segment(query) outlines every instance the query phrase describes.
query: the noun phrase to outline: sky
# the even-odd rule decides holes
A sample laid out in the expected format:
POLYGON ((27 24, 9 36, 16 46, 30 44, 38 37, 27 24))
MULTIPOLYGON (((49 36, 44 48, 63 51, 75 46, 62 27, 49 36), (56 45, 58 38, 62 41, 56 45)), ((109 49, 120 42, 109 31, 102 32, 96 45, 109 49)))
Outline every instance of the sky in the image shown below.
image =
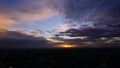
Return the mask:
POLYGON ((42 48, 71 47, 119 47, 120 41, 120 0, 71 0, 0 0, 0 48, 42 48))

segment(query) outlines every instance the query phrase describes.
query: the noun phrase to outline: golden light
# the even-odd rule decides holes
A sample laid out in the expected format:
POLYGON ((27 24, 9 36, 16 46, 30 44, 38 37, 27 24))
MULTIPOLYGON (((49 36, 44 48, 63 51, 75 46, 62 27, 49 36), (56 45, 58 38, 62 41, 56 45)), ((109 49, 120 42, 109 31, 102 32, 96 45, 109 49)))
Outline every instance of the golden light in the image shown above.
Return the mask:
POLYGON ((65 41, 63 41, 53 39, 47 38, 48 41, 56 43, 61 43, 65 41))
POLYGON ((75 48, 77 46, 73 44, 61 44, 55 47, 60 48, 75 48))

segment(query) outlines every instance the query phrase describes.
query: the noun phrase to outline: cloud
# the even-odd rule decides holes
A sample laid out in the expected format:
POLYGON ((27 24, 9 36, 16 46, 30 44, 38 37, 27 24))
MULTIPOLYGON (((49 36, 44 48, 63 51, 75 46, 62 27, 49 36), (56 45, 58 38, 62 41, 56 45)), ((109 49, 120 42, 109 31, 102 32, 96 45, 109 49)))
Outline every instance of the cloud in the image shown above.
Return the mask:
POLYGON ((96 1, 98 0, 73 0, 75 1, 71 0, 67 0, 63 3, 65 3, 64 8, 64 14, 67 16, 65 17, 74 21, 79 21, 83 20, 81 21, 88 20, 94 20, 98 19, 102 17, 104 17, 110 14, 112 13, 110 12, 114 12, 115 9, 119 9, 119 5, 120 1, 116 0, 112 1, 104 0, 96 1))
POLYGON ((1 8, 0 13, 0 29, 4 29, 8 27, 9 25, 14 23, 15 21, 9 18, 9 13, 7 11, 11 10, 10 9, 6 9, 6 6, 4 6, 0 4, 0 10, 1 8))
POLYGON ((77 37, 85 36, 90 37, 120 37, 120 31, 119 33, 120 30, 119 29, 115 30, 117 29, 111 29, 113 30, 109 29, 111 30, 107 29, 93 28, 87 28, 83 29, 82 30, 80 29, 70 29, 65 32, 61 32, 57 35, 60 36, 64 36, 77 37))
POLYGON ((44 19, 45 19, 56 16, 57 14, 58 16, 58 12, 57 10, 53 8, 53 4, 54 6, 60 4, 56 1, 58 0, 47 0, 41 1, 43 0, 38 0, 32 1, 34 0, 28 0, 30 1, 26 0, 21 1, 11 0, 10 2, 6 0, 1 0, 0 3, 0 10, 1 8, 0 13, 0 26, 1 26, 0 28, 3 29, 8 27, 9 25, 9 27, 14 24, 17 23, 26 23, 24 22, 32 23, 39 20, 44 19))
POLYGON ((103 47, 101 48, 106 47, 119 47, 120 41, 120 37, 98 37, 92 36, 94 37, 89 37, 85 36, 87 37, 83 36, 72 37, 70 36, 55 36, 54 39, 56 39, 60 41, 64 41, 64 44, 68 44, 67 43, 76 45, 78 47, 84 47, 86 48, 93 47, 91 48, 95 47, 99 47, 97 48, 103 47))
POLYGON ((11 19, 10 19, 7 17, 0 15, 0 29, 4 29, 8 27, 9 25, 14 23, 15 21, 11 19))
MULTIPOLYGON (((16 41, 16 42, 20 42, 20 40, 22 44, 28 44, 37 43, 41 45, 45 45, 49 46, 45 43, 49 40, 53 42, 58 42, 63 41, 67 43, 71 43, 78 44, 78 45, 83 44, 80 42, 89 42, 89 43, 97 41, 97 42, 101 42, 101 38, 103 38, 112 39, 109 37, 120 37, 120 3, 119 5, 120 1, 118 0, 95 0, 33 0, 35 1, 31 0, 9 0, 11 1, 5 0, 0 0, 0 30, 1 34, 0 38, 7 38, 10 42, 10 39, 14 39, 13 40, 12 42, 16 41), (58 14, 62 14, 64 18, 65 15, 65 23, 59 25, 56 29, 52 31, 48 31, 49 33, 53 33, 57 31, 58 34, 56 34, 55 39, 51 39, 51 38, 46 41, 46 39, 44 38, 38 37, 39 35, 43 33, 43 34, 45 33, 40 30, 20 30, 14 29, 17 31, 10 32, 11 29, 12 31, 11 25, 16 24, 26 23, 29 25, 30 23, 34 23, 36 21, 50 18, 51 17, 57 16, 58 14), (81 37, 86 37, 85 39, 81 39, 81 37), (37 42, 34 41, 36 40, 37 42)), ((52 42, 50 45, 54 45, 52 42)), ((110 42, 110 40, 109 40, 106 42, 110 42)), ((15 43, 16 46, 17 43, 15 43)))
POLYGON ((40 30, 36 29, 37 30, 17 30, 20 32, 24 34, 31 35, 35 37, 40 37, 43 33, 44 35, 44 32, 40 30))
POLYGON ((25 34, 15 31, 6 31, 4 32, 0 32, 0 48, 30 48, 34 47, 32 48, 41 47, 46 47, 47 46, 49 41, 48 41, 43 37, 35 37, 31 35, 25 34))
POLYGON ((57 30, 56 28, 57 32, 62 32, 66 31, 71 28, 78 28, 80 26, 76 27, 78 26, 72 26, 72 24, 62 23, 64 24, 60 24, 57 28, 57 30))
POLYGON ((104 0, 97 1, 99 0, 73 0, 75 1, 71 0, 65 0, 64 3, 64 8, 63 6, 64 10, 61 12, 63 12, 67 20, 69 20, 70 23, 69 24, 76 22, 77 23, 80 25, 78 29, 71 28, 67 29, 67 31, 60 32, 60 34, 64 35, 73 36, 87 36, 92 37, 96 36, 101 37, 107 36, 105 37, 115 37, 120 36, 120 22, 119 24, 120 20, 120 1, 116 0, 112 1, 104 0), (86 25, 83 25, 84 24, 86 25))

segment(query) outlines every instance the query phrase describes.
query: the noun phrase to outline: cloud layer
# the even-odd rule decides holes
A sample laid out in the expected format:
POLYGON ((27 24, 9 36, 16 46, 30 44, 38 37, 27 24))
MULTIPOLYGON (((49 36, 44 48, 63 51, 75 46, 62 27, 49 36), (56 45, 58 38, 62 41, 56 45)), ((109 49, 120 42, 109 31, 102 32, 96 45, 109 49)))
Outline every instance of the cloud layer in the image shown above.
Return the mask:
POLYGON ((81 25, 79 29, 69 29, 69 30, 65 32, 60 32, 62 33, 66 33, 72 36, 120 36, 120 4, 119 6, 120 1, 118 0, 99 0, 101 1, 95 0, 73 0, 75 1, 71 0, 65 0, 64 5, 64 11, 63 11, 66 17, 70 22, 70 24, 74 22, 76 22, 80 25, 81 25), (92 25, 91 27, 89 26, 92 25), (86 23, 88 24, 85 24, 86 23), (86 25, 83 25, 84 24, 86 25))
POLYGON ((0 32, 0 48, 30 48, 43 47, 48 46, 48 42, 50 42, 45 39, 46 38, 40 37, 35 37, 31 35, 25 34, 15 31, 6 31, 4 32, 0 32))
POLYGON ((2 28, 6 28, 11 25, 16 23, 20 23, 24 22, 25 24, 25 22, 32 23, 38 20, 45 19, 49 18, 50 17, 56 16, 58 13, 58 11, 53 8, 53 5, 60 5, 56 3, 58 3, 57 0, 43 0, 45 1, 39 0, 34 0, 36 1, 31 0, 27 1, 29 0, 21 0, 23 1, 13 0, 8 1, 6 0, 1 0, 0 3, 0 9, 1 7, 0 14, 0 24, 1 28, 0 26, 1 30, 2 28))
MULTIPOLYGON (((113 44, 113 40, 116 42, 116 39, 115 39, 112 39, 117 37, 117 42, 118 40, 119 42, 120 32, 120 0, 75 0, 8 0, 0 0, 0 41, 2 41, 1 44, 3 44, 6 42, 11 42, 16 45, 19 43, 27 45, 31 44, 46 45, 48 46, 60 44, 58 42, 62 41, 62 45, 64 43, 78 44, 76 45, 87 44, 85 45, 91 44, 95 44, 96 42, 100 44, 101 42, 104 43, 108 43, 112 42, 113 44), (56 27, 52 28, 54 30, 49 30, 50 27, 54 27, 51 25, 49 25, 49 22, 52 23, 48 18, 51 18, 56 16, 58 16, 58 18, 62 17, 65 19, 61 22, 62 21, 58 21, 60 22, 57 28, 56 27), (33 25, 33 23, 39 23, 34 26, 35 28, 30 27, 25 29, 23 28, 27 26, 25 26, 17 28, 12 26, 16 24, 18 25, 22 23, 24 26, 25 24, 29 25, 33 25), (43 20, 46 20, 48 26, 41 29, 39 28, 41 27, 36 25, 41 25, 39 22, 43 20), (37 37, 41 34, 45 35, 44 31, 46 30, 47 27, 48 31, 45 38, 43 37, 37 37), (47 36, 51 36, 52 34, 56 35, 50 38, 47 38, 47 36), (5 39, 4 40, 4 41, 1 40, 5 39), (38 30, 37 28, 38 26, 38 30)), ((57 20, 53 21, 56 22, 56 21, 57 20)))

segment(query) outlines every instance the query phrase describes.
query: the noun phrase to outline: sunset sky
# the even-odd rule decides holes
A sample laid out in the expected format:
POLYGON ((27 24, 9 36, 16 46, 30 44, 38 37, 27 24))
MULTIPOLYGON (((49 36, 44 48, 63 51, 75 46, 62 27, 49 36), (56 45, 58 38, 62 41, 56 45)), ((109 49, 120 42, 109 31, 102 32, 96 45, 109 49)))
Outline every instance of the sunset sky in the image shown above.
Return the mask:
POLYGON ((30 48, 49 47, 47 48, 56 47, 119 47, 120 43, 120 0, 0 0, 0 48, 30 48))

